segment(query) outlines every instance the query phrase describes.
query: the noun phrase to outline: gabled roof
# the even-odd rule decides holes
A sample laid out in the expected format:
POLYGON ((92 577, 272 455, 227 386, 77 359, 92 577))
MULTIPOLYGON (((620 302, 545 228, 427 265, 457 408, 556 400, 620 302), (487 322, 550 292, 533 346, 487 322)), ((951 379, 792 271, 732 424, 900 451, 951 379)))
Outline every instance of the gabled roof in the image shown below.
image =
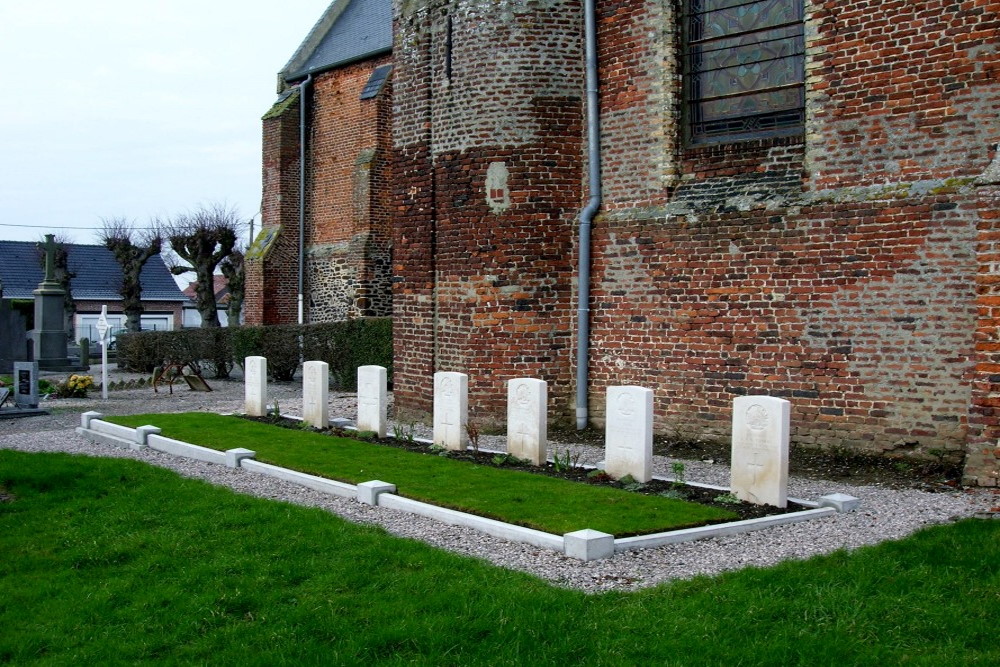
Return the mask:
POLYGON ((334 0, 289 61, 279 74, 278 93, 282 92, 288 83, 303 78, 308 74, 323 71, 390 52, 393 44, 392 25, 393 16, 392 0, 334 0))
MULTIPOLYGON (((224 275, 213 275, 213 287, 217 305, 223 305, 228 303, 229 299, 229 294, 228 281, 224 275)), ((189 298, 193 302, 197 300, 196 289, 198 281, 193 281, 183 290, 183 294, 189 298)))
MULTIPOLYGON (((73 244, 65 244, 69 271, 76 274, 71 280, 70 287, 74 300, 121 301, 119 290, 123 274, 111 251, 102 246, 73 244)), ((44 268, 42 256, 35 242, 0 241, 0 281, 5 299, 31 299, 35 290, 44 277, 44 268)), ((154 255, 144 265, 140 278, 142 285, 142 297, 144 301, 183 301, 187 300, 177 285, 160 255, 154 255)))

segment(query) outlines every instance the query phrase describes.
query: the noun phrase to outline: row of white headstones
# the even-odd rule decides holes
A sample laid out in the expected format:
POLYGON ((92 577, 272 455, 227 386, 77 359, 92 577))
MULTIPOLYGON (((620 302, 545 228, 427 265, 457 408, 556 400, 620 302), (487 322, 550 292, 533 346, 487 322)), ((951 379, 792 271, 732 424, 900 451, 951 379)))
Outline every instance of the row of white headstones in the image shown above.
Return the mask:
MULTIPOLYGON (((768 396, 745 396, 734 399, 732 422, 731 492, 743 501, 786 508, 790 425, 790 403, 786 400, 768 396)), ((653 390, 636 386, 607 387, 604 471, 614 479, 630 476, 640 483, 652 480, 653 422, 653 390)), ((541 466, 547 461, 547 382, 532 378, 516 378, 508 381, 507 420, 507 448, 511 455, 541 466)), ((437 372, 434 377, 433 418, 433 442, 449 450, 465 450, 468 445, 468 375, 456 372, 437 372)), ((380 366, 363 366, 358 368, 356 429, 386 436, 388 427, 387 370, 380 366)), ((303 367, 303 421, 317 428, 327 428, 330 424, 328 403, 329 365, 320 361, 307 361, 303 367)), ((265 357, 247 357, 245 361, 245 412, 252 416, 264 416, 267 411, 267 362, 265 357)))

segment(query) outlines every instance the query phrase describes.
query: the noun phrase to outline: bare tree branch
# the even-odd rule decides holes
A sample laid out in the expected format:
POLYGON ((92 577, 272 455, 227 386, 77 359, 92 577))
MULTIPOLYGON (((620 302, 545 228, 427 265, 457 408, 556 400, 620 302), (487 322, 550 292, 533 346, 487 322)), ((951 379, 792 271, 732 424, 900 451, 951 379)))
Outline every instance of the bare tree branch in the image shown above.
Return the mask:
POLYGON ((149 229, 139 231, 134 221, 122 217, 102 218, 101 241, 113 254, 118 264, 122 267, 123 275, 120 291, 123 302, 123 311, 126 316, 126 328, 130 331, 141 331, 141 316, 144 310, 141 298, 142 288, 140 276, 142 268, 151 257, 159 253, 162 247, 162 234, 155 220, 149 229))
POLYGON ((196 306, 202 318, 202 327, 220 327, 214 288, 214 272, 221 262, 232 254, 236 245, 241 220, 235 208, 218 203, 202 206, 193 212, 176 216, 164 226, 172 251, 191 266, 176 265, 170 269, 176 275, 193 271, 196 277, 195 286, 196 306))

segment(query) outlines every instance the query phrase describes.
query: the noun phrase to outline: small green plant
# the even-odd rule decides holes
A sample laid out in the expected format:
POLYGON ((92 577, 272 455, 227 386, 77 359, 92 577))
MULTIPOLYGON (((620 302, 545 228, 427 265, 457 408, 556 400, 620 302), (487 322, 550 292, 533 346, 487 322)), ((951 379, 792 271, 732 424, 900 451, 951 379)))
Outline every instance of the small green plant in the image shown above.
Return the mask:
POLYGON ((314 429, 311 423, 304 419, 298 423, 298 429, 305 431, 310 431, 314 430, 314 429))
POLYGON ((271 408, 268 412, 268 417, 273 421, 279 421, 281 418, 281 413, 278 401, 275 399, 274 403, 271 408))
POLYGON ((564 472, 569 470, 572 466, 571 452, 567 449, 561 456, 557 451, 553 458, 553 467, 556 472, 564 472))
POLYGON ((658 496, 668 498, 680 500, 684 500, 686 497, 680 490, 671 488, 665 491, 663 491, 657 494, 658 496))
POLYGON ((730 492, 728 492, 714 497, 714 501, 723 504, 727 504, 732 505, 739 504, 742 502, 737 496, 730 492))
POLYGON ((686 484, 685 477, 685 464, 681 462, 674 462, 670 465, 674 476, 674 480, 673 484, 677 486, 682 486, 686 484))
POLYGON ((898 461, 893 463, 893 467, 896 472, 903 473, 907 473, 911 471, 912 467, 908 462, 902 461, 898 461))
POLYGON ((377 439, 378 435, 375 431, 364 430, 362 431, 358 431, 354 434, 356 438, 364 441, 373 441, 377 439))
POLYGON ((598 469, 593 469, 586 474, 587 479, 593 482, 601 482, 610 481, 611 477, 605 471, 598 469))
POLYGON ((433 454, 440 456, 447 456, 449 450, 442 445, 435 443, 428 446, 428 451, 433 454))

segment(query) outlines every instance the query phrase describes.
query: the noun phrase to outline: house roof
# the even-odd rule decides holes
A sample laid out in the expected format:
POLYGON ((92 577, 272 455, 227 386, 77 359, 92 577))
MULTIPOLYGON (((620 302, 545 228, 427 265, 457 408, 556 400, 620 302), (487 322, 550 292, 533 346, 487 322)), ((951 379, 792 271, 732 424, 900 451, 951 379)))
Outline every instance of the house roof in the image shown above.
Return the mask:
MULTIPOLYGON (((92 300, 121 301, 120 289, 123 273, 110 250, 98 245, 64 244, 67 254, 69 271, 76 274, 71 280, 70 287, 74 300, 92 300)), ((35 290, 44 277, 44 268, 41 254, 36 242, 0 241, 0 280, 2 284, 3 298, 31 299, 35 290)), ((146 262, 141 273, 142 297, 144 301, 183 301, 187 300, 177 285, 160 255, 155 255, 146 262)))
POLYGON ((288 83, 304 77, 308 74, 330 69, 392 51, 393 42, 392 27, 393 13, 391 0, 334 0, 289 61, 279 74, 278 93, 282 92, 288 83))
MULTIPOLYGON (((217 305, 222 305, 228 303, 229 299, 228 281, 224 275, 213 275, 213 282, 214 291, 217 305)), ((196 291, 197 281, 193 281, 183 290, 183 294, 189 298, 194 303, 197 298, 196 291)))

